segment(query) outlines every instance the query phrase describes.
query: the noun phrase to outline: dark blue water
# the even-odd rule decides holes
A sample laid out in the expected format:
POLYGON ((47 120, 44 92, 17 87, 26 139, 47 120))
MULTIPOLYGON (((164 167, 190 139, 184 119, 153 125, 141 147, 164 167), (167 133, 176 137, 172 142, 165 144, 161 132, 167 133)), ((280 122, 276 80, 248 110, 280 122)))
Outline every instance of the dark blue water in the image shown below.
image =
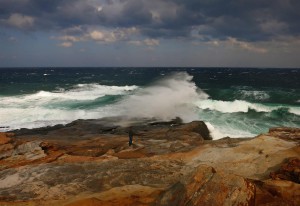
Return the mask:
POLYGON ((192 112, 194 114, 183 118, 187 120, 200 119, 207 122, 218 137, 227 135, 236 136, 251 136, 267 131, 268 127, 283 126, 300 127, 300 69, 265 69, 243 68, 0 68, 0 126, 12 129, 23 127, 34 127, 64 123, 80 118, 100 118, 106 116, 124 115, 129 112, 135 114, 139 117, 159 118, 164 119, 192 112), (159 106, 170 112, 161 116, 159 110, 159 106), (130 111, 132 107, 140 108, 139 111, 130 111), (188 108, 189 112, 183 111, 188 108))

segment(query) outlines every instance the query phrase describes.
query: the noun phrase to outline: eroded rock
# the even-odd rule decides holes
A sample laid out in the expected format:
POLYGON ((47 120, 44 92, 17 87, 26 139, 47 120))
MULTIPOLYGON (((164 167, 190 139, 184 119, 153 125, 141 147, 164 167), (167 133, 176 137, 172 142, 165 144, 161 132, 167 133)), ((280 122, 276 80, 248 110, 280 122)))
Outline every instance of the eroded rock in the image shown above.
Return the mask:
POLYGON ((270 133, 247 139, 225 139, 217 141, 203 141, 210 138, 208 131, 203 122, 195 122, 184 124, 162 123, 133 125, 135 132, 132 146, 128 147, 128 140, 127 127, 111 125, 103 120, 78 120, 68 125, 49 128, 21 131, 11 140, 0 146, 0 205, 141 205, 254 205, 275 205, 279 203, 283 205, 300 205, 298 184, 292 181, 298 177, 298 161, 300 159, 299 134, 298 129, 284 128, 270 130, 270 133), (289 161, 279 169, 283 161, 292 157, 297 159, 289 161), (269 173, 274 173, 274 179, 269 179, 269 173))
POLYGON ((11 133, 4 133, 0 132, 0 145, 3 145, 8 143, 12 140, 11 139, 10 137, 11 137, 15 134, 11 133))
POLYGON ((279 170, 270 173, 270 177, 273 179, 278 179, 291 181, 296 183, 300 184, 300 159, 298 158, 291 158, 287 160, 287 162, 283 164, 279 170))
POLYGON ((183 205, 181 206, 190 205, 224 205, 228 206, 239 205, 254 205, 255 199, 255 185, 242 177, 237 176, 223 173, 219 173, 213 168, 205 165, 201 165, 192 173, 188 175, 175 184, 162 194, 158 201, 157 200, 157 205, 183 205))

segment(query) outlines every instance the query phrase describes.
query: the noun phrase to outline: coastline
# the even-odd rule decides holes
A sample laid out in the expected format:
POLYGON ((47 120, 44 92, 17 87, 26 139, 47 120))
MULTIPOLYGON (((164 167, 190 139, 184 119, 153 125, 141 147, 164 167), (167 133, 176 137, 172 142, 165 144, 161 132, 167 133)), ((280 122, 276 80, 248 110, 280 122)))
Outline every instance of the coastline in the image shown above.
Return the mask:
POLYGON ((132 148, 128 146, 128 136, 127 131, 129 124, 125 124, 113 119, 105 119, 93 120, 77 120, 69 124, 35 129, 23 129, 7 133, 0 133, 0 205, 123 205, 184 205, 188 204, 193 205, 255 205, 264 204, 275 205, 279 201, 284 205, 298 205, 300 201, 299 171, 300 161, 300 128, 271 128, 268 133, 249 138, 225 138, 218 140, 211 140, 207 127, 202 121, 196 121, 189 123, 182 123, 178 120, 167 122, 153 122, 148 121, 136 123, 132 125, 135 132, 132 148))

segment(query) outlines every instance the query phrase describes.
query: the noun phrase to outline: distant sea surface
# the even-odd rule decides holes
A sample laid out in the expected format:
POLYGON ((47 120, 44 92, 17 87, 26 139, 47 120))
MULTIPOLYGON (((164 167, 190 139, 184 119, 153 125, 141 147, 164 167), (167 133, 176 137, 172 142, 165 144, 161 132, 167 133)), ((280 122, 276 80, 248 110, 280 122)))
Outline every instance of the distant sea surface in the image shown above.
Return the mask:
POLYGON ((77 119, 95 119, 104 117, 121 116, 128 118, 151 118, 159 120, 169 120, 178 116, 185 121, 202 120, 206 122, 212 134, 215 139, 227 136, 234 137, 251 137, 268 131, 270 127, 284 126, 289 127, 300 127, 300 69, 265 69, 243 68, 0 68, 0 131, 5 131, 22 128, 33 128, 58 124, 65 124, 77 119))

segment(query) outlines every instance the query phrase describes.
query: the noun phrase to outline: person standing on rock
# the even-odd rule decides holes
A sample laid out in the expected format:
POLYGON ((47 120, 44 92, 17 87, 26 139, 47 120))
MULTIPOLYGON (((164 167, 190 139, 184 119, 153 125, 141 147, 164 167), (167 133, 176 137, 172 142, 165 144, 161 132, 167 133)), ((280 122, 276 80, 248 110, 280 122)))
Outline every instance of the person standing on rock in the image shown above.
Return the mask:
POLYGON ((132 144, 133 138, 133 134, 132 127, 129 127, 128 133, 129 137, 129 146, 133 145, 132 144))

